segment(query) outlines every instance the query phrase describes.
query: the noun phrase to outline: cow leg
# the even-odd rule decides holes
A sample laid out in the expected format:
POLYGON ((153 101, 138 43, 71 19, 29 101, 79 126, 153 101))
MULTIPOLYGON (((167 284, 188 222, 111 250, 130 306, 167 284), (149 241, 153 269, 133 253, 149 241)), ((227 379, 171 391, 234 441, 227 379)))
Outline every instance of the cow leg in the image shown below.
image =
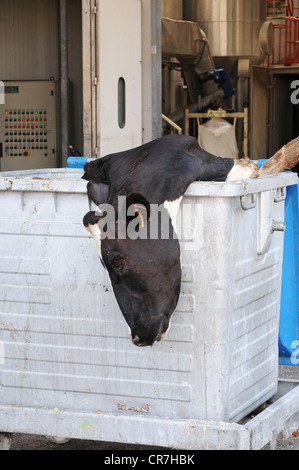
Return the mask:
POLYGON ((299 162, 299 137, 296 138, 284 146, 258 170, 258 166, 252 161, 245 159, 236 160, 234 166, 228 175, 226 180, 227 182, 241 180, 239 179, 255 178, 279 173, 294 168, 299 162))
POLYGON ((246 158, 244 158, 239 160, 235 160, 235 163, 232 169, 228 174, 227 177, 226 182, 231 182, 239 180, 252 178, 256 178, 259 176, 259 172, 258 165, 256 164, 252 161, 246 158))
POLYGON ((298 162, 299 164, 299 136, 284 146, 270 159, 260 168, 259 172, 259 176, 264 176, 278 173, 282 172, 286 170, 290 170, 295 167, 298 162))

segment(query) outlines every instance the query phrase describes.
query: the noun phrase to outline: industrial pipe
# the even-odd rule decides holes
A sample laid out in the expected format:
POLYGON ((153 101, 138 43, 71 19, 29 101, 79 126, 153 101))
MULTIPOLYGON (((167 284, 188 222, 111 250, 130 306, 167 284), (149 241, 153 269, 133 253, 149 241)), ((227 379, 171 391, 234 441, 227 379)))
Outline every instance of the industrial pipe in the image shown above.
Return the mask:
POLYGON ((62 167, 67 167, 67 160, 69 152, 69 90, 68 67, 68 19, 67 15, 68 11, 68 0, 60 0, 60 83, 61 105, 61 159, 62 167))

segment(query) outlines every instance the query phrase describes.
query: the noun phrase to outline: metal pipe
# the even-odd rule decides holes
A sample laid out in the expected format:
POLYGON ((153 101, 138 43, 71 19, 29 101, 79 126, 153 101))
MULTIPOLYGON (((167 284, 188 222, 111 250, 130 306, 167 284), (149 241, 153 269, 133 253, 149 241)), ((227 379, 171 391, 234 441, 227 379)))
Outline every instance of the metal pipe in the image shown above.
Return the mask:
POLYGON ((152 138, 154 139, 161 136, 162 122, 162 85, 161 81, 162 71, 162 63, 161 44, 162 40, 161 7, 161 0, 151 1, 151 9, 152 27, 151 31, 152 39, 152 138))
POLYGON ((60 78, 61 112, 61 159, 62 167, 67 167, 67 160, 69 152, 69 90, 68 67, 68 20, 67 16, 68 10, 68 0, 60 0, 60 78))
POLYGON ((178 134, 182 134, 183 129, 175 123, 168 118, 168 117, 163 114, 162 115, 162 119, 173 128, 176 130, 177 130, 178 134))

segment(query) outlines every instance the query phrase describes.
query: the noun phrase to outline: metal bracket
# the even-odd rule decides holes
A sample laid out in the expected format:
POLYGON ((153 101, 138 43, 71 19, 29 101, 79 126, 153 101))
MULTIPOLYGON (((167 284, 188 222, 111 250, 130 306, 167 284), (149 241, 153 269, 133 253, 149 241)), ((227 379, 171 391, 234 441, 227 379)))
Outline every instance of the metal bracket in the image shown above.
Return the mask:
POLYGON ((286 199, 287 194, 286 187, 281 187, 283 188, 278 188, 276 191, 276 196, 274 197, 274 201, 275 203, 279 203, 285 201, 286 199))
POLYGON ((255 194, 250 194, 251 198, 250 202, 247 202, 246 197, 248 196, 240 196, 241 206, 244 211, 247 211, 255 208, 256 207, 257 199, 257 195, 255 194))
POLYGON ((268 191, 264 192, 259 195, 258 220, 257 227, 257 241, 258 239, 257 249, 258 255, 261 256, 265 255, 269 250, 272 240, 274 232, 284 232, 286 228, 286 225, 284 221, 277 221, 273 219, 274 211, 274 203, 276 203, 284 201, 286 197, 286 188, 280 188, 275 191, 268 191))

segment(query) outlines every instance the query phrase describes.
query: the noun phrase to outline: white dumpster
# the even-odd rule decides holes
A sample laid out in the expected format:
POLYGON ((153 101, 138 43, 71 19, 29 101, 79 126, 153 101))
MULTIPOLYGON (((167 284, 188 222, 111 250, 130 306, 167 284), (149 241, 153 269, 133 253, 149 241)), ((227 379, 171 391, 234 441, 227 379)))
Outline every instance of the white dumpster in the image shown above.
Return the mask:
POLYGON ((81 170, 58 169, 27 171, 0 175, 0 432, 17 432, 164 446, 184 449, 201 447, 198 429, 194 435, 197 420, 237 422, 276 393, 278 380, 278 334, 282 261, 285 187, 297 183, 297 175, 286 173, 263 178, 232 183, 193 183, 187 191, 179 217, 185 217, 181 244, 183 277, 180 301, 172 319, 171 328, 165 340, 149 348, 139 349, 130 342, 127 327, 114 297, 108 277, 98 258, 94 242, 82 224, 82 218, 90 209, 86 193, 86 181, 80 180, 81 170))

